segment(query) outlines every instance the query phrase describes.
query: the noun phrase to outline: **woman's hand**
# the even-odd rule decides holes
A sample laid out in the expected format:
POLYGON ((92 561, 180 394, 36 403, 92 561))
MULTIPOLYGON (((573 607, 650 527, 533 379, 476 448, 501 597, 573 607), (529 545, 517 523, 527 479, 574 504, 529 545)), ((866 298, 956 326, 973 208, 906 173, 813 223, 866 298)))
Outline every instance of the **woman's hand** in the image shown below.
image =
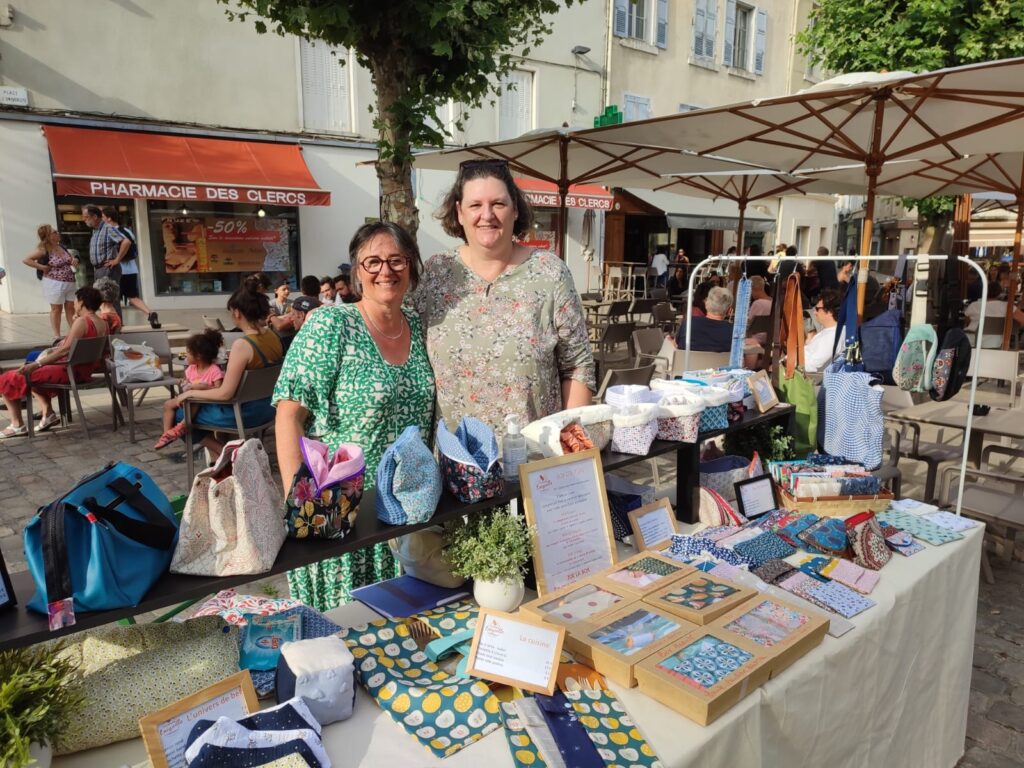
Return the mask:
POLYGON ((24 375, 38 369, 42 365, 39 362, 35 361, 25 363, 17 369, 17 372, 24 375))

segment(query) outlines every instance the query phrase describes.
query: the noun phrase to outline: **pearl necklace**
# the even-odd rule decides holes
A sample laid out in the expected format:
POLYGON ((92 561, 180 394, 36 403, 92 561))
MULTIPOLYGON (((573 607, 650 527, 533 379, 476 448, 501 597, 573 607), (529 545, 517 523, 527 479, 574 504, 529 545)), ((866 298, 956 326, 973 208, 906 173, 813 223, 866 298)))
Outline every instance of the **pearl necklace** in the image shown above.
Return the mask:
POLYGON ((386 334, 372 319, 369 312, 365 311, 365 318, 372 328, 381 336, 389 340, 398 340, 404 335, 406 324, 404 320, 404 315, 402 318, 402 324, 399 332, 395 335, 386 334))

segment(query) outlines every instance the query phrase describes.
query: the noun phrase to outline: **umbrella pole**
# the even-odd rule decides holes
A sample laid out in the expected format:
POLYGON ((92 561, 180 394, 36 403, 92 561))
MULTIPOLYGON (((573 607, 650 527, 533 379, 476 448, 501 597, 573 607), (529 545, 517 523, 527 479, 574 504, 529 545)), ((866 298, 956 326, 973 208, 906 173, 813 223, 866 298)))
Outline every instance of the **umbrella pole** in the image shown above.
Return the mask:
MULTIPOLYGON (((1018 282, 1017 273, 1020 264, 1022 237, 1022 228, 1024 228, 1024 195, 1018 194, 1017 201, 1017 214, 1014 238, 1013 255, 1007 299, 1006 314, 1004 320, 1002 346, 1002 350, 1008 350, 1011 333, 1013 329, 1013 311, 1017 295, 1018 282)), ((978 334, 983 332, 979 324, 978 334)))
POLYGON ((863 322, 863 317, 869 268, 869 260, 873 230, 873 224, 875 201, 875 193, 878 169, 868 169, 868 186, 865 213, 862 231, 861 248, 861 257, 859 263, 857 286, 857 303, 858 323, 863 322))
MULTIPOLYGON (((737 201, 738 205, 737 253, 737 256, 740 260, 743 256, 744 229, 745 221, 745 211, 747 204, 747 200, 742 198, 737 201)), ((732 285, 732 290, 734 305, 738 289, 738 284, 740 273, 740 261, 734 261, 730 263, 729 275, 732 285)))
POLYGON ((567 154, 568 140, 563 135, 559 141, 559 161, 560 165, 558 181, 559 210, 558 215, 558 230, 557 234, 559 250, 558 254, 563 261, 567 261, 566 255, 567 213, 566 197, 568 193, 569 183, 567 177, 567 154))

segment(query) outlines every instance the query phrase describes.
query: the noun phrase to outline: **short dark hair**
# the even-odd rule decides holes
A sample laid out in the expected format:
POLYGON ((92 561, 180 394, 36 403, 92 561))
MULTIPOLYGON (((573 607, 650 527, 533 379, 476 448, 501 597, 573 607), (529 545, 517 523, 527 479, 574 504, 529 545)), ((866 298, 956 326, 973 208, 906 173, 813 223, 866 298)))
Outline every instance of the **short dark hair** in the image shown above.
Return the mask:
POLYGON ((89 286, 85 286, 78 289, 75 294, 77 300, 81 301, 86 309, 93 312, 98 311, 103 302, 103 298, 99 291, 93 287, 89 286))
POLYGON ((325 276, 320 279, 320 285, 329 284, 332 288, 334 285, 334 278, 330 276, 325 276))
MULTIPOLYGON (((357 229, 349 244, 349 254, 351 262, 354 266, 358 266, 360 253, 367 244, 378 235, 385 234, 391 236, 399 250, 409 261, 410 285, 409 290, 413 292, 417 288, 422 270, 422 262, 418 246, 415 239, 402 227, 394 222, 384 221, 377 221, 364 224, 357 229)), ((358 276, 358 271, 354 269, 351 286, 356 296, 361 296, 361 282, 358 276)))
POLYGON ((273 283, 269 275, 261 271, 253 274, 251 277, 257 282, 263 291, 268 291, 272 288, 273 283))
POLYGON ((307 275, 302 278, 300 284, 300 291, 302 295, 317 298, 319 293, 320 281, 315 275, 307 275))
POLYGON ((785 253, 786 256, 798 256, 798 250, 796 246, 792 245, 787 247, 785 253))
POLYGON ((111 206, 103 207, 101 212, 103 216, 111 220, 115 223, 119 223, 119 212, 115 207, 111 206))
POLYGON ((533 220, 532 208, 525 195, 515 183, 507 163, 500 160, 480 160, 478 161, 466 161, 461 164, 455 183, 445 197, 436 215, 446 233, 453 237, 457 237, 466 242, 465 230, 458 220, 458 204, 462 201, 465 184, 469 181, 484 178, 495 178, 503 182, 516 210, 516 217, 513 227, 513 236, 520 238, 528 232, 533 220))
POLYGON ((223 342, 223 337, 220 331, 213 329, 207 329, 191 336, 186 341, 186 350, 199 360, 208 365, 213 364, 216 360, 223 342))
POLYGON ((839 290, 832 288, 826 288, 821 291, 818 297, 818 301, 820 301, 824 310, 834 318, 838 319, 838 316, 842 299, 842 295, 839 290))
POLYGON ((828 248, 824 246, 820 246, 817 250, 817 256, 828 256, 830 253, 828 248))
POLYGON ((269 299, 263 291, 262 284, 256 276, 249 276, 244 280, 242 285, 232 294, 227 303, 227 309, 232 310, 238 310, 245 319, 254 325, 262 322, 270 315, 271 311, 269 299))
POLYGON ((82 205, 82 210, 86 211, 89 215, 94 217, 98 217, 102 216, 102 210, 97 206, 92 204, 82 205))
POLYGON ((333 284, 335 285, 339 282, 343 283, 347 286, 351 286, 351 281, 349 275, 343 274, 339 274, 333 278, 333 284))
POLYGON ((290 284, 288 280, 281 280, 276 284, 275 289, 275 290, 282 287, 289 287, 290 290, 290 284))

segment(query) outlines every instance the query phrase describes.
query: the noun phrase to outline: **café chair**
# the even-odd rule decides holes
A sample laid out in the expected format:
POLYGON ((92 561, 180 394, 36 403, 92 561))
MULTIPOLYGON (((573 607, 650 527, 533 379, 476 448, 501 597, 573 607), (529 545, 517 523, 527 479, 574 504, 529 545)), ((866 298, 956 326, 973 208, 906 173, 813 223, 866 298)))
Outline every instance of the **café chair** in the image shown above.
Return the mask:
POLYGON ((663 347, 665 340, 665 335, 658 327, 653 328, 645 328, 634 330, 632 334, 632 342, 635 354, 634 365, 638 367, 653 361, 656 366, 656 373, 662 377, 666 377, 671 367, 671 359, 663 354, 663 347))
POLYGON ((174 355, 171 350, 167 331, 148 331, 115 334, 114 338, 118 338, 130 344, 145 344, 156 354, 162 366, 167 366, 163 378, 151 381, 135 381, 117 382, 116 367, 112 359, 107 361, 113 387, 112 392, 114 430, 126 422, 120 407, 124 405, 128 414, 129 441, 135 443, 135 408, 141 406, 149 390, 156 388, 166 388, 172 398, 176 395, 179 384, 179 379, 174 372, 174 355), (139 393, 137 402, 133 396, 135 392, 139 393))
POLYGON ((610 386, 625 385, 638 385, 649 386, 655 370, 655 364, 652 363, 635 368, 615 369, 607 371, 597 393, 593 399, 593 403, 602 403, 606 391, 610 386))
MULTIPOLYGON (((90 338, 79 338, 73 342, 65 363, 69 381, 65 384, 45 384, 46 389, 57 391, 58 408, 62 427, 67 426, 70 421, 70 401, 69 396, 73 396, 82 427, 87 439, 91 437, 79 394, 80 390, 106 388, 113 398, 112 382, 108 368, 105 364, 86 381, 82 382, 75 381, 74 368, 83 365, 92 365, 103 362, 109 355, 109 336, 90 338)), ((28 435, 31 439, 34 435, 34 422, 32 388, 31 380, 26 374, 27 384, 26 399, 28 435)))
POLYGON ((900 457, 925 463, 926 473, 923 500, 930 503, 935 499, 937 480, 940 468, 944 464, 951 462, 959 463, 962 453, 962 443, 955 445, 921 440, 921 425, 917 422, 892 418, 889 413, 913 406, 913 400, 910 393, 892 385, 885 385, 882 403, 882 409, 887 422, 899 435, 897 449, 900 457))

